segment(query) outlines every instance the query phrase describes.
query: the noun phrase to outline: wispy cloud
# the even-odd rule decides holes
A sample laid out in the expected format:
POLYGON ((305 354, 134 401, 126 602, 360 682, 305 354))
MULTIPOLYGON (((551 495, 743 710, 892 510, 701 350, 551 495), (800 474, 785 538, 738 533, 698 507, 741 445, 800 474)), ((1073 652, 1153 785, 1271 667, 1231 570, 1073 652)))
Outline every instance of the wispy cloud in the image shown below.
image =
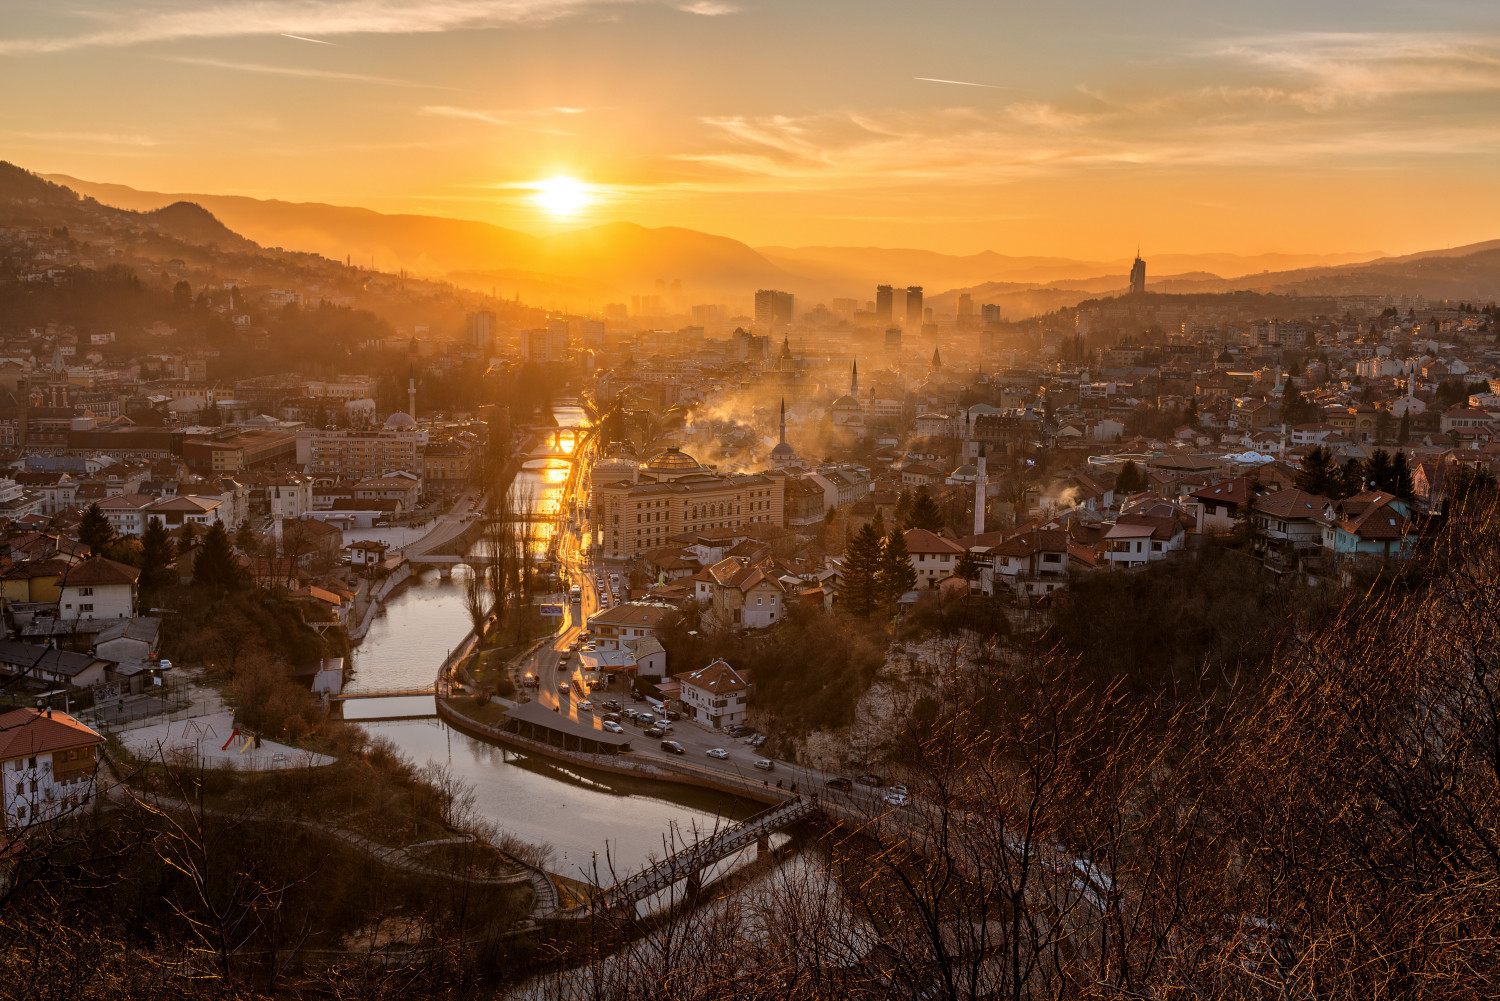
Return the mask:
POLYGON ((334 45, 334 43, 324 40, 307 37, 283 32, 280 36, 287 38, 300 41, 323 45, 334 45))
POLYGON ((100 132, 0 130, 0 135, 16 140, 52 143, 53 142, 95 144, 106 146, 153 147, 160 144, 159 140, 143 135, 100 132))
POLYGON ((965 81, 950 79, 922 77, 919 76, 912 78, 917 81, 979 88, 994 89, 1009 89, 997 85, 977 82, 965 81))
POLYGON ((440 105, 421 107, 420 111, 423 115, 469 121, 475 121, 506 128, 516 128, 544 134, 561 135, 573 135, 574 133, 549 125, 548 121, 560 117, 570 117, 584 114, 588 109, 560 106, 531 109, 477 109, 440 105))
POLYGON ((344 81, 391 86, 424 89, 451 90, 455 88, 416 81, 357 73, 302 67, 224 60, 206 57, 175 56, 162 58, 166 61, 187 65, 241 72, 304 78, 344 81))
MULTIPOLYGON (((93 0, 96 6, 81 10, 94 29, 75 33, 0 40, 0 55, 35 55, 95 47, 119 47, 155 42, 262 35, 279 35, 312 41, 353 34, 414 34, 538 24, 570 16, 590 8, 644 0, 246 0, 240 3, 233 0, 174 0, 122 3, 93 0)), ((729 14, 740 8, 724 0, 696 0, 678 9, 706 16, 729 14)))

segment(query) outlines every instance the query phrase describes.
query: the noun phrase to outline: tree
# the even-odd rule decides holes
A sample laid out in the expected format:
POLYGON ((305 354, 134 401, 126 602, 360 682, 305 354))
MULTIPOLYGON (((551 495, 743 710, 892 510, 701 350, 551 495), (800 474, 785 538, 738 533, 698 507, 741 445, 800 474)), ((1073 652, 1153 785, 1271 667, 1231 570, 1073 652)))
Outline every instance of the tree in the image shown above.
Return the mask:
POLYGON ((205 426, 217 427, 223 423, 221 412, 216 403, 210 402, 199 412, 198 421, 205 426))
POLYGON ((910 553, 904 539, 904 533, 898 529, 891 532, 884 541, 881 551, 879 577, 879 589, 884 607, 893 607, 902 595, 916 588, 918 583, 915 569, 912 565, 910 553))
POLYGON ((955 563, 954 575, 972 584, 980 579, 982 571, 982 563, 974 552, 966 548, 955 563))
POLYGON ((244 572, 237 560, 228 534, 222 524, 216 522, 206 533, 200 550, 194 560, 193 569, 194 584, 216 595, 240 589, 244 583, 244 572))
POLYGON ((81 518, 78 533, 80 542, 89 547, 90 555, 102 555, 105 548, 114 537, 114 530, 107 517, 96 503, 91 503, 81 518))
POLYGON ((1113 492, 1118 496, 1130 495, 1145 489, 1147 480, 1133 460, 1127 460, 1118 473, 1113 492))
POLYGON ((1407 500, 1413 499, 1415 495, 1415 489, 1410 466, 1404 452, 1397 452, 1392 462, 1391 486, 1389 491, 1398 497, 1407 500))
POLYGON ((898 526, 905 526, 909 524, 912 510, 913 500, 912 492, 907 488, 903 487, 898 498, 894 513, 895 521, 898 526))
POLYGON ((1189 397, 1183 416, 1184 421, 1188 426, 1196 428, 1199 424, 1200 418, 1196 397, 1189 397))
POLYGON ((1361 493, 1366 489, 1366 468, 1363 462, 1356 459, 1350 459, 1338 471, 1336 492, 1328 495, 1332 499, 1339 499, 1361 493))
POLYGON ((1386 451, 1378 448, 1371 456, 1367 466, 1367 479, 1371 489, 1395 494, 1396 478, 1396 472, 1392 456, 1386 451))
POLYGON ((935 533, 941 530, 945 523, 943 513, 924 484, 918 488, 912 502, 910 515, 903 526, 908 529, 919 528, 935 533))
POLYGON ((1325 497, 1333 497, 1339 493, 1339 483, 1334 464, 1332 452, 1319 445, 1304 457, 1294 478, 1294 486, 1299 490, 1325 497))
POLYGON ((1410 411, 1405 411, 1402 416, 1399 423, 1396 442, 1399 446, 1405 446, 1410 442, 1411 434, 1411 426, 1410 411))
POLYGON ((1288 379, 1283 392, 1281 411, 1281 421, 1293 425, 1314 422, 1322 417, 1321 408, 1306 399, 1294 379, 1288 379))
POLYGON ((1388 410, 1382 409, 1376 415, 1373 432, 1375 441, 1379 444, 1390 444, 1392 419, 1388 410))
POLYGON ((866 523, 849 543, 843 567, 841 591, 842 602, 851 614, 861 617, 868 617, 877 606, 880 596, 880 576, 882 548, 881 539, 871 524, 866 523))
POLYGON ((153 592, 170 584, 171 572, 168 568, 175 555, 175 547, 160 518, 153 517, 149 519, 142 536, 142 555, 140 585, 144 591, 153 592))
POLYGON ((247 555, 255 556, 259 547, 259 540, 248 521, 243 521, 237 530, 234 537, 234 544, 239 550, 247 555))

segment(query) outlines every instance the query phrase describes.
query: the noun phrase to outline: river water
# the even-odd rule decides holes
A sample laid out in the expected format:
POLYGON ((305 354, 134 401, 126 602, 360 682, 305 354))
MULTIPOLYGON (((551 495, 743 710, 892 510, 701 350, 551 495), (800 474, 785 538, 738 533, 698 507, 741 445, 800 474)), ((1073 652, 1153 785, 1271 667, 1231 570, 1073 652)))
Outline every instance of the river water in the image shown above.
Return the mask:
MULTIPOLYGON (((476 810, 505 831, 529 842, 553 847, 551 871, 576 878, 591 878, 596 868, 607 884, 609 865, 618 873, 630 872, 667 853, 667 842, 710 830, 735 814, 736 804, 723 794, 579 769, 545 758, 531 757, 470 738, 435 718, 364 723, 371 734, 388 740, 416 763, 440 762, 474 789, 476 810)), ((354 652, 349 689, 431 685, 440 661, 466 634, 471 622, 463 606, 461 581, 468 568, 459 566, 447 580, 435 568, 415 576, 388 602, 354 652)), ((516 483, 522 494, 533 497, 538 513, 555 513, 560 485, 566 477, 566 463, 543 459, 520 472, 516 483)), ((345 704, 346 719, 432 714, 431 698, 354 700, 345 704)), ((583 420, 578 408, 558 408, 558 423, 574 426, 583 420)), ((755 804, 739 803, 739 816, 762 808, 755 804)))

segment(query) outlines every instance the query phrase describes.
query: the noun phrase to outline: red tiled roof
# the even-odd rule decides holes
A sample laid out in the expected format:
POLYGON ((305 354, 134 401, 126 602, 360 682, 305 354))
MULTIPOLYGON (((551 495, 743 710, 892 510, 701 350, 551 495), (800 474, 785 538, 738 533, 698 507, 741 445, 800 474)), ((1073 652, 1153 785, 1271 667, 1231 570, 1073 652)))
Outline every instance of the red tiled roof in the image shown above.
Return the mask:
POLYGON ((82 746, 102 743, 103 737, 67 714, 55 710, 43 711, 31 708, 20 708, 0 715, 0 761, 82 746))

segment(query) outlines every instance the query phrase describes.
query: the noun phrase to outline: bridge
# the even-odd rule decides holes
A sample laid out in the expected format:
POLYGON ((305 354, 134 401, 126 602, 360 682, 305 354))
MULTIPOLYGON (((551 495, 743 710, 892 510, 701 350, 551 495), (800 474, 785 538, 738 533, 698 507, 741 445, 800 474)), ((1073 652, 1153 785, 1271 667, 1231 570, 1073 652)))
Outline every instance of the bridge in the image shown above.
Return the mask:
POLYGON ((682 879, 687 879, 689 895, 697 892, 702 871, 753 844, 764 844, 770 836, 820 811, 814 801, 800 797, 771 808, 685 848, 648 868, 602 891, 594 904, 605 910, 634 904, 671 886, 682 879))
POLYGON ((329 702, 339 702, 357 699, 401 697, 434 696, 447 697, 449 693, 449 683, 445 680, 441 680, 432 685, 421 687, 404 686, 400 687, 372 689, 364 689, 348 692, 342 692, 329 696, 329 702))

